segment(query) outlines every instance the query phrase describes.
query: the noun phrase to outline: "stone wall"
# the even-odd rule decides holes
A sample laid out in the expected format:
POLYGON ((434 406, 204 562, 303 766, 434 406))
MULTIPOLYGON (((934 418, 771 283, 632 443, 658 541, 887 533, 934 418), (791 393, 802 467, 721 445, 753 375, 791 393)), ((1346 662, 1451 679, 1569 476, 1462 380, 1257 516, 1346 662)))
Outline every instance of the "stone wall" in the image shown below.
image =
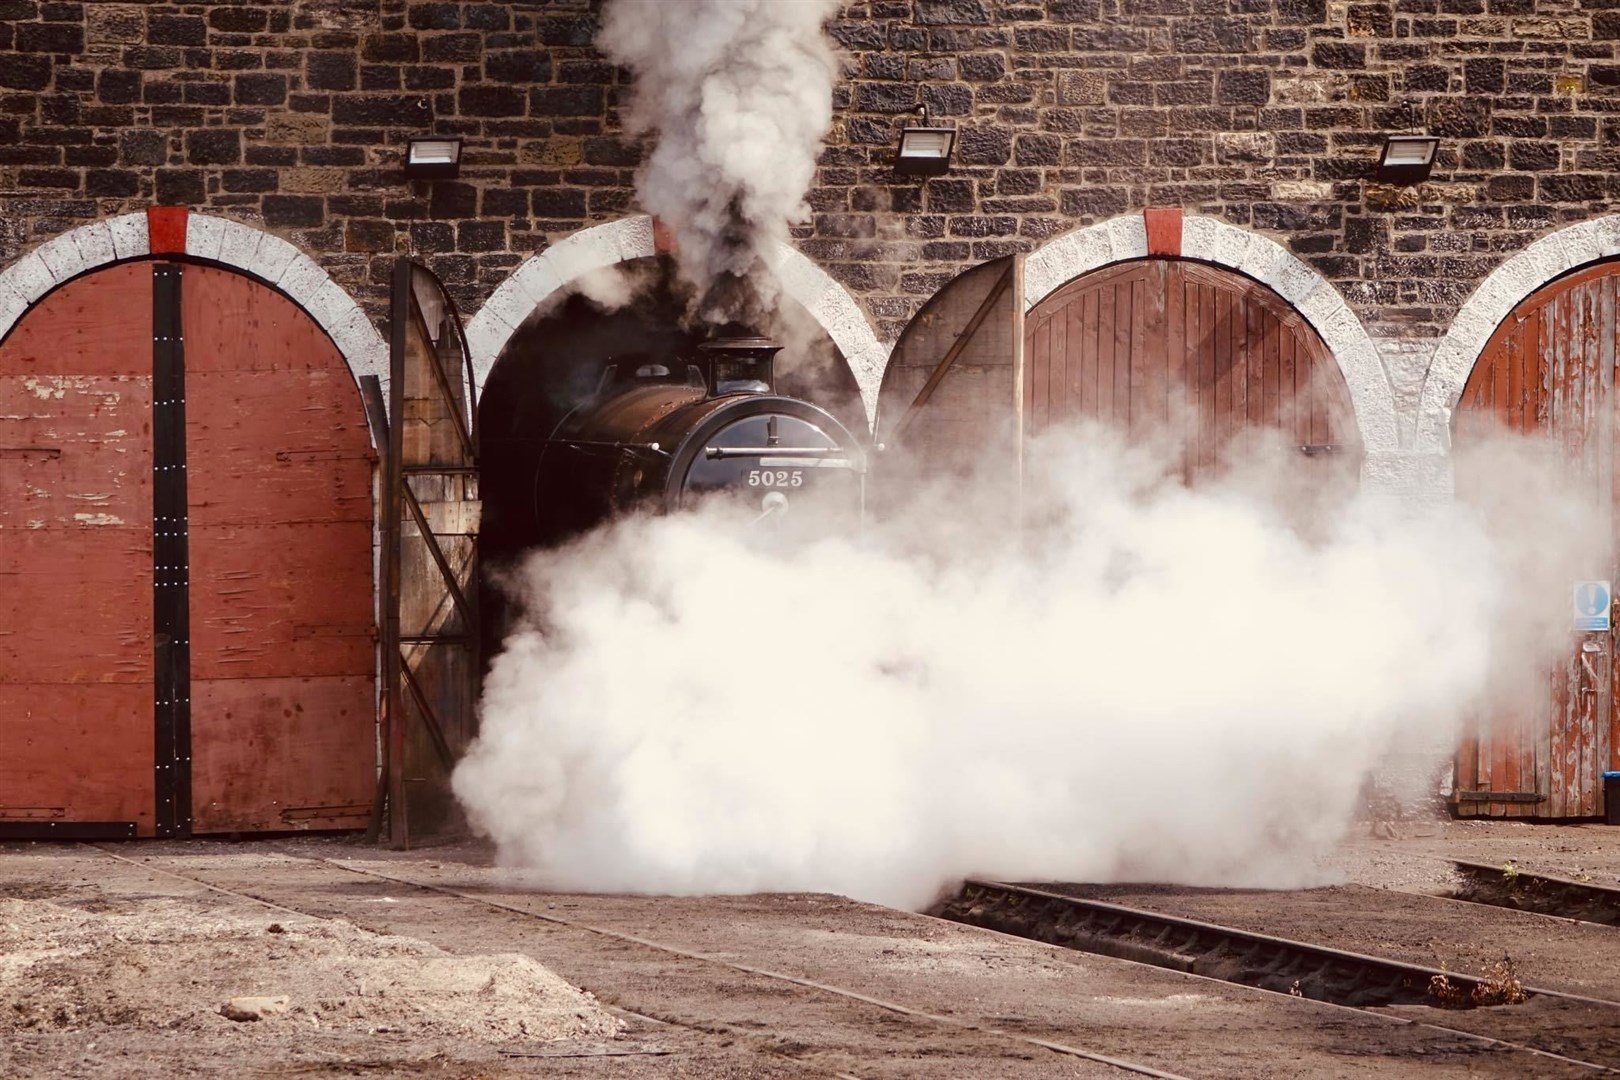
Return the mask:
MULTIPOLYGON (((945 279, 978 262, 1035 246, 1053 235, 1144 206, 1178 206, 1269 235, 1330 279, 1377 339, 1431 339, 1443 333, 1461 301, 1507 256, 1557 226, 1608 213, 1620 189, 1620 10, 1600 0, 851 0, 831 29, 846 56, 834 127, 799 245, 861 301, 880 337, 890 338, 945 279), (898 128, 919 103, 961 132, 952 173, 918 184, 888 170, 898 128), (1363 179, 1384 132, 1426 130, 1445 138, 1434 180, 1418 187, 1386 188, 1363 179)), ((145 3, 0 0, 0 262, 73 225, 157 203, 182 204, 265 227, 297 243, 379 315, 387 266, 396 251, 421 255, 473 311, 518 262, 578 228, 635 211, 631 183, 640 148, 619 135, 617 105, 625 80, 591 48, 599 0, 452 3, 397 0, 295 0, 289 3, 145 3), (410 185, 397 167, 406 135, 431 131, 467 137, 466 168, 460 181, 410 185)), ((1422 363, 1424 348, 1384 349, 1398 364, 1422 363)))

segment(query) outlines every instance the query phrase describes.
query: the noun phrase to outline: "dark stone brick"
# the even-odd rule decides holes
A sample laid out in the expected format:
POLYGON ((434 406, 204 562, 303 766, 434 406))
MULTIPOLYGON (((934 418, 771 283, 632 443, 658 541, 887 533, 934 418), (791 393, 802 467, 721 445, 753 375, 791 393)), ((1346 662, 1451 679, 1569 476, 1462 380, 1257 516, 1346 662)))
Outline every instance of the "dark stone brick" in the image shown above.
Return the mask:
POLYGON ((429 215, 436 219, 459 218, 472 218, 476 216, 478 190, 467 183, 439 181, 433 184, 429 197, 429 215))
POLYGON ((604 110, 603 90, 599 87, 581 86, 535 88, 529 91, 531 115, 539 117, 571 117, 600 116, 604 110))
POLYGON ((356 146, 317 146, 305 146, 301 153, 303 163, 309 165, 328 165, 354 168, 365 164, 366 158, 365 150, 356 146))
POLYGON ((1446 68, 1436 65, 1415 65, 1406 69, 1402 77, 1404 88, 1409 91, 1434 91, 1445 92, 1449 87, 1449 73, 1446 68))
POLYGON ((1216 101, 1223 104, 1265 104, 1270 100, 1271 86, 1270 74, 1262 68, 1238 68, 1222 71, 1218 77, 1216 101))
POLYGON ((984 0, 915 0, 915 19, 921 25, 954 25, 959 24, 982 25, 990 22, 990 16, 984 0))
POLYGON ((103 168, 117 164, 117 148, 112 146, 77 145, 64 147, 64 163, 71 167, 87 167, 103 168))
POLYGON ((356 220, 347 223, 344 230, 344 250, 354 252, 392 252, 395 247, 395 229, 392 222, 384 220, 356 220))
POLYGON ((1045 9, 1045 16, 1053 21, 1068 22, 1095 22, 1100 18, 1101 6, 1099 0, 1046 0, 1045 9))
POLYGON ((533 191, 531 201, 533 215, 537 217, 559 219, 570 219, 583 217, 586 211, 586 197, 583 191, 565 188, 541 188, 533 191))
POLYGON ((1489 124, 1490 104, 1486 99, 1469 97, 1453 99, 1439 99, 1430 101, 1427 118, 1430 133, 1445 138, 1473 138, 1484 134, 1489 124))
POLYGON ((418 37, 412 33, 390 34, 369 35, 363 39, 361 49, 362 58, 367 61, 385 63, 407 63, 416 62, 421 59, 418 37))
POLYGON ((262 32, 267 29, 269 21, 269 13, 261 8, 238 7, 218 7, 208 13, 208 24, 215 30, 224 32, 249 34, 262 32))
POLYGON ((99 100, 108 104, 123 104, 140 102, 143 78, 142 72, 118 69, 105 69, 98 74, 96 94, 99 100))
POLYGON ((360 90, 365 91, 399 91, 402 87, 402 68, 396 65, 362 65, 360 69, 360 90))
POLYGON ((146 42, 151 45, 199 46, 207 44, 207 25, 202 17, 152 14, 148 19, 146 42))
POLYGON ((933 179, 926 182, 926 201, 928 209, 934 213, 958 213, 973 211, 975 204, 974 191, 972 181, 954 179, 933 179))
POLYGON ((504 4, 492 3, 469 3, 464 12, 465 25, 470 29, 493 30, 506 30, 510 24, 510 14, 504 4))
MULTIPOLYGON (((548 83, 552 76, 552 64, 549 52, 537 50, 514 50, 486 53, 483 62, 485 79, 503 83, 548 83)), ((591 80, 605 82, 611 81, 611 69, 607 69, 606 77, 591 80)), ((602 75, 602 71, 598 70, 593 74, 602 75)))
POLYGON ((583 155, 586 162, 593 165, 616 166, 626 168, 632 168, 640 164, 642 159, 642 150, 639 145, 619 137, 587 138, 583 145, 583 155))
POLYGON ((1360 44, 1341 42, 1320 42, 1312 48, 1312 61, 1317 67, 1333 70, 1347 70, 1362 69, 1366 67, 1366 47, 1360 44))
POLYGON ((913 111, 918 103, 918 88, 910 83, 869 83, 861 83, 855 90, 855 108, 861 111, 895 113, 913 111))
POLYGON ((1128 191, 1122 188, 1088 186, 1078 188, 1064 188, 1060 195, 1060 209, 1063 214, 1072 218, 1105 218, 1123 213, 1131 206, 1128 191))
POLYGON ((997 125, 964 125, 958 129, 954 160, 964 165, 1002 165, 1008 162, 1012 154, 1012 133, 1004 127, 997 125))
POLYGON ((232 193, 258 193, 273 192, 278 189, 278 171, 267 168, 251 168, 249 169, 227 169, 222 172, 222 187, 224 191, 232 193))
POLYGON ((1063 139, 1055 135, 1020 135, 1014 141, 1014 151, 1016 163, 1021 166, 1054 166, 1060 164, 1063 151, 1063 139))
POLYGON ((451 67, 409 67, 404 70, 404 85, 407 90, 421 91, 453 88, 456 82, 456 71, 451 67))
POLYGON ((483 216, 506 217, 519 217, 527 215, 529 211, 529 193, 525 190, 509 188, 487 188, 481 194, 481 212, 483 216))
POLYGON ((126 165, 164 165, 168 160, 168 137, 165 132, 142 128, 122 131, 119 136, 119 159, 126 165))
POLYGON ((156 174, 156 200, 161 205, 179 205, 196 206, 206 202, 206 186, 202 170, 187 170, 159 169, 156 174))
POLYGON ((245 163, 250 166, 285 167, 297 164, 298 152, 295 147, 248 145, 245 151, 245 163))
POLYGON ((182 101, 189 105, 222 106, 230 104, 231 98, 230 84, 222 83, 189 81, 183 84, 182 101))
POLYGON ((357 84, 357 63, 353 55, 341 53, 313 52, 307 54, 305 68, 306 87, 313 90, 335 90, 342 91, 353 90, 357 84))
POLYGON ((1534 177, 1526 175, 1502 175, 1491 178, 1487 183, 1486 188, 1487 197, 1495 201, 1518 201, 1532 198, 1534 194, 1534 177))
POLYGON ((1547 118, 1538 116, 1495 115, 1492 119, 1491 125, 1492 133, 1523 139, 1537 139, 1546 137, 1548 130, 1547 118))
POLYGON ((458 111, 460 115, 472 117, 500 117, 523 116, 527 109, 528 99, 525 91, 505 86, 472 85, 463 87, 458 93, 458 111))
POLYGON ((924 84, 921 91, 923 102, 927 105, 931 116, 962 116, 971 113, 973 108, 973 92, 969 87, 959 84, 924 84))
POLYGON ((1590 173, 1563 173, 1539 177, 1540 194, 1544 200, 1559 202, 1578 202, 1602 200, 1606 197, 1606 175, 1590 173))
POLYGON ((1514 142, 1509 146, 1509 160, 1511 168, 1518 171, 1546 171, 1558 168, 1560 161, 1560 147, 1555 144, 1527 142, 1514 142))
POLYGON ((158 70, 180 68, 183 62, 183 54, 180 49, 174 48, 131 47, 124 50, 122 60, 126 67, 147 70, 158 70))
POLYGON ((588 15, 541 18, 537 21, 536 28, 541 43, 551 46, 568 46, 587 47, 593 44, 598 28, 595 18, 588 15))
POLYGON ((140 190, 139 177, 134 173, 122 170, 90 169, 85 174, 84 190, 86 194, 95 197, 118 198, 129 198, 138 195, 140 190))
POLYGON ((15 47, 19 52, 30 53, 75 54, 83 52, 85 43, 84 27, 72 24, 27 23, 18 25, 16 32, 15 47))
POLYGON ((30 20, 39 17, 39 8, 36 0, 0 0, 0 20, 14 21, 19 20, 30 20))
POLYGON ((1005 58, 1000 53, 974 53, 958 57, 958 68, 961 78, 972 81, 994 81, 1003 78, 1006 72, 1005 58))
POLYGON ((271 194, 264 197, 262 207, 265 223, 271 227, 298 228, 316 227, 322 225, 325 219, 325 207, 323 199, 319 196, 271 194))
POLYGON ((37 91, 44 89, 50 84, 52 65, 49 57, 0 54, 0 88, 37 91))
POLYGON ((1239 18, 1200 17, 1176 21, 1172 27, 1172 40, 1177 51, 1183 53, 1243 53, 1249 50, 1247 21, 1239 18))
POLYGON ((1065 52, 1070 48, 1070 33, 1067 29, 1048 26, 1040 27, 1021 27, 1016 30, 1014 36, 1014 44, 1018 51, 1031 54, 1040 53, 1053 54, 1065 52))
POLYGON ((399 126, 424 128, 434 115, 427 98, 419 95, 373 95, 340 97, 333 100, 331 110, 334 123, 352 126, 399 126))
POLYGON ((883 26, 872 22, 836 21, 829 26, 828 33, 841 46, 852 51, 884 49, 887 45, 883 26))
POLYGON ((504 250, 506 243, 505 223, 500 221, 464 221, 457 224, 457 249, 464 252, 483 252, 504 250))
POLYGON ((1464 87, 1467 92, 1473 94, 1501 93, 1504 89, 1506 66, 1503 60, 1496 58, 1467 59, 1464 63, 1464 87))
POLYGON ((237 164, 241 157, 241 137, 239 131, 232 129, 210 129, 199 131, 188 132, 185 139, 188 164, 199 165, 237 164))
POLYGON ((1503 169, 1505 160, 1505 152, 1503 144, 1496 142, 1482 141, 1466 142, 1462 148, 1461 161, 1463 168, 1493 171, 1503 169))
POLYGON ((453 3, 412 3, 408 13, 408 26, 418 30, 456 30, 461 28, 462 23, 460 5, 453 3))
POLYGON ((423 50, 423 60, 432 63, 475 62, 481 58, 483 45, 482 36, 476 33, 442 34, 426 38, 423 50))
POLYGON ((287 80, 285 75, 265 73, 239 74, 234 79, 234 103, 241 105, 279 105, 285 103, 287 96, 287 80))

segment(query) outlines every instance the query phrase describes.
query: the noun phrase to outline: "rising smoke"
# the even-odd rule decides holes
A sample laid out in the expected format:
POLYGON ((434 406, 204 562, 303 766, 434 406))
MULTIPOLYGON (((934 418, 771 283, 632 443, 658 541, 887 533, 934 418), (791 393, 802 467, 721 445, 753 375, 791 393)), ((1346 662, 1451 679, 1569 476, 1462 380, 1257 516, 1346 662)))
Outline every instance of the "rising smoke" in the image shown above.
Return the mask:
POLYGON ((812 181, 821 141, 831 126, 832 86, 839 67, 820 27, 839 10, 838 0, 616 0, 606 7, 598 45, 609 58, 631 70, 635 79, 626 125, 634 133, 656 133, 656 144, 636 180, 640 204, 673 232, 680 278, 694 291, 697 317, 716 325, 734 321, 765 326, 780 291, 768 265, 776 246, 787 241, 789 226, 809 213, 804 197, 812 181))
MULTIPOLYGON (((1455 503, 1414 511, 1365 494, 1300 528, 1297 475, 1263 452, 1196 490, 1183 485, 1170 453, 1123 445, 1103 430, 1057 432, 1031 448, 1024 529, 1011 528, 1006 484, 995 474, 932 488, 861 535, 817 536, 818 520, 795 509, 805 534, 750 529, 723 503, 689 515, 625 520, 562 551, 533 554, 517 585, 528 614, 487 681, 480 738, 454 779, 475 824, 496 840, 502 864, 532 869, 547 888, 678 893, 819 889, 917 907, 963 875, 1286 886, 1320 879, 1312 859, 1343 835, 1365 777, 1396 741, 1444 751, 1484 693, 1542 684, 1541 666, 1563 642, 1567 584, 1589 557, 1582 499, 1539 472, 1509 513, 1455 503)), ((1492 463, 1532 480, 1534 458, 1496 446, 1492 463)))

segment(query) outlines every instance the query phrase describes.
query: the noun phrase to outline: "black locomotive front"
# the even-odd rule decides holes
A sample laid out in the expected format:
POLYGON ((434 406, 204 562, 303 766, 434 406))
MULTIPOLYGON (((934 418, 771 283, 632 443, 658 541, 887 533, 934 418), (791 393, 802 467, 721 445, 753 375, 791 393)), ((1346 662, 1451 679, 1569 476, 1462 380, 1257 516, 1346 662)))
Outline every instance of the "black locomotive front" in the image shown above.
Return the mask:
POLYGON ((634 510, 673 511, 720 494, 743 501, 763 516, 783 513, 800 503, 811 502, 820 514, 858 516, 862 497, 863 456, 856 440, 833 416, 811 403, 773 393, 773 358, 780 347, 762 338, 734 338, 705 343, 689 361, 617 364, 608 368, 597 393, 565 416, 542 449, 536 469, 534 518, 544 542, 555 542, 584 531, 616 515, 634 510))

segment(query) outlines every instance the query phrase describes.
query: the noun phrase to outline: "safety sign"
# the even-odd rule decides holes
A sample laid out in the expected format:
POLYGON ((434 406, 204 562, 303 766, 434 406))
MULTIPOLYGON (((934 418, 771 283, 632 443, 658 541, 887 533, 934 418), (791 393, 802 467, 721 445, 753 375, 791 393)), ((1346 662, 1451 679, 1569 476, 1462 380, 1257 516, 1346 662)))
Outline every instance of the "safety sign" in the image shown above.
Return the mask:
POLYGON ((1607 581, 1582 581, 1575 583, 1573 593, 1573 617, 1574 629, 1580 631, 1608 631, 1611 627, 1611 583, 1607 581))

